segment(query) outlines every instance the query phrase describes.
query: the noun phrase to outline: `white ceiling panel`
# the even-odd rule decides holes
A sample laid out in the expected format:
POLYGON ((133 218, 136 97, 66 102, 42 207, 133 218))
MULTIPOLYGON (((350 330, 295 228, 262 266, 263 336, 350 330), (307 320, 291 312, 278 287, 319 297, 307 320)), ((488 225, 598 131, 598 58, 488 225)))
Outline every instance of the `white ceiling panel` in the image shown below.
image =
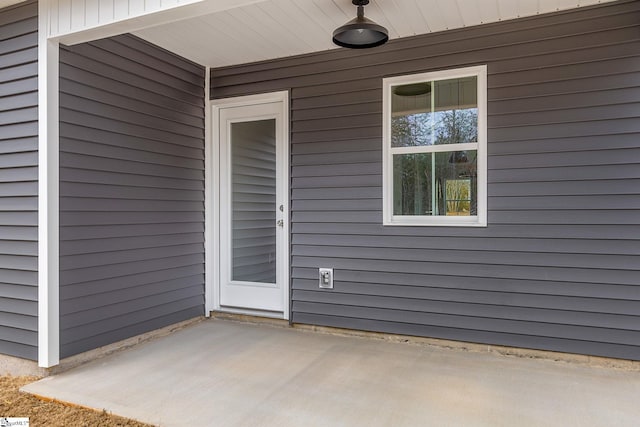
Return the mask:
POLYGON ((450 0, 435 0, 435 4, 437 4, 439 11, 440 9, 442 19, 444 20, 445 25, 445 29, 449 29, 460 28, 464 26, 464 23, 458 7, 458 2, 450 0))
POLYGON ((8 7, 9 6, 20 3, 27 0, 0 0, 0 8, 8 7))
POLYGON ((534 15, 538 13, 539 7, 537 2, 532 2, 528 0, 517 0, 517 17, 534 15))
POLYGON ((447 24, 445 21, 439 6, 437 2, 433 2, 417 1, 418 10, 419 10, 426 23, 426 28, 430 28, 428 32, 433 32, 442 31, 447 29, 447 24))
POLYGON ((498 12, 498 20, 503 20, 514 19, 518 17, 518 0, 497 0, 498 12))
POLYGON ((478 7, 480 20, 480 24, 494 22, 496 18, 500 16, 499 14, 498 3, 496 0, 476 0, 478 7))
MULTIPOLYGON (((187 19, 137 31, 136 35, 203 65, 218 67, 271 59, 338 48, 330 41, 333 30, 356 16, 356 9, 349 0, 258 0, 255 4, 235 7, 231 9, 187 19)), ((370 4, 365 7, 365 16, 386 27, 392 39, 500 21, 600 3, 613 0, 370 0, 370 4)), ((218 0, 204 0, 214 2, 218 0)))
POLYGON ((458 12, 460 13, 464 26, 470 26, 477 25, 482 23, 481 12, 478 1, 474 1, 456 0, 458 8, 458 12))
POLYGON ((402 2, 410 1, 414 4, 415 0, 386 0, 383 4, 385 14, 389 21, 396 22, 403 22, 405 25, 398 27, 394 26, 393 31, 398 34, 399 37, 407 37, 423 33, 425 30, 425 22, 420 13, 415 13, 415 5, 412 13, 412 8, 403 7, 402 2))

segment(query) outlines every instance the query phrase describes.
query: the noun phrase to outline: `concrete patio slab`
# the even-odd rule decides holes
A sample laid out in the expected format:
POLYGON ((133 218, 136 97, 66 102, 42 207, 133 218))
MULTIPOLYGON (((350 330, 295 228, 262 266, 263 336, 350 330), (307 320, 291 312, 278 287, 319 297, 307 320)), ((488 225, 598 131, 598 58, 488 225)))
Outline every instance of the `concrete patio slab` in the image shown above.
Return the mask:
POLYGON ((600 368, 550 361, 508 357, 359 338, 328 335, 263 325, 254 325, 221 320, 206 320, 167 336, 106 357, 91 363, 26 386, 23 391, 108 412, 162 426, 565 426, 637 426, 640 419, 640 372, 600 368))

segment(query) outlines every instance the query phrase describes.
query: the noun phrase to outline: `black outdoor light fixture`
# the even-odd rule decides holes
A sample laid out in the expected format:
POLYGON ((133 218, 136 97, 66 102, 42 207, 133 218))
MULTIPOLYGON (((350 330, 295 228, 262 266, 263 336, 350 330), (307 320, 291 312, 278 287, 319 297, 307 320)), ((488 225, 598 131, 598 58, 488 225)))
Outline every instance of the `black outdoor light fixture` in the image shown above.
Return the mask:
POLYGON ((431 82, 420 82, 418 83, 407 84, 399 86, 395 86, 393 89, 393 94, 403 97, 408 97, 424 95, 431 93, 431 82))
POLYGON ((469 163, 469 161, 468 156, 466 151, 455 151, 457 152, 452 152, 452 153, 449 157, 448 162, 451 164, 464 164, 469 163))
POLYGON ((333 33, 333 42, 338 46, 355 49, 359 49, 370 48, 382 45, 388 41, 388 33, 387 29, 371 20, 364 17, 364 6, 369 4, 369 0, 352 0, 352 3, 357 6, 357 17, 338 28, 333 33))

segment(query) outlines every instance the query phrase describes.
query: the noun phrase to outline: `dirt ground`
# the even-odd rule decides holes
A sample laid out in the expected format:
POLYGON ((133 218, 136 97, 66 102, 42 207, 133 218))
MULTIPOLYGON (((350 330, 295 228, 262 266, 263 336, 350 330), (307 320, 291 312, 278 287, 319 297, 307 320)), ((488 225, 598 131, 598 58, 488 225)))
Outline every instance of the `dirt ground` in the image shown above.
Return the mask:
POLYGON ((96 427, 124 426, 131 427, 151 427, 150 425, 105 413, 66 405, 60 403, 41 400, 25 393, 20 393, 19 388, 38 379, 33 377, 22 377, 0 376, 0 417, 29 417, 30 427, 47 426, 56 426, 73 427, 77 426, 96 427))

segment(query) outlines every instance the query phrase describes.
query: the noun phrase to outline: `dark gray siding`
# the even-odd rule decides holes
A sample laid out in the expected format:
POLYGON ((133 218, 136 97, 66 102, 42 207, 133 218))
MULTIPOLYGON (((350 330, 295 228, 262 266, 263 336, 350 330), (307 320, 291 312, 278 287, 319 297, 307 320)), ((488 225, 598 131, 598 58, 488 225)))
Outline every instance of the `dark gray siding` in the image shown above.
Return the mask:
POLYGON ((369 51, 340 50, 212 71, 212 98, 291 88, 292 108, 292 318, 294 322, 633 359, 640 359, 640 67, 640 2, 624 1, 595 7, 399 40, 369 51), (480 64, 488 64, 489 211, 487 228, 413 227, 382 227, 381 204, 382 77, 480 64), (335 267, 335 290, 320 291, 317 284, 317 267, 335 267))
POLYGON ((37 360, 37 290, 38 182, 38 134, 37 49, 38 42, 37 1, 0 10, 0 353, 37 360))
POLYGON ((60 82, 60 318, 61 357, 67 356, 204 314, 204 69, 130 35, 126 35, 61 49, 60 82))

